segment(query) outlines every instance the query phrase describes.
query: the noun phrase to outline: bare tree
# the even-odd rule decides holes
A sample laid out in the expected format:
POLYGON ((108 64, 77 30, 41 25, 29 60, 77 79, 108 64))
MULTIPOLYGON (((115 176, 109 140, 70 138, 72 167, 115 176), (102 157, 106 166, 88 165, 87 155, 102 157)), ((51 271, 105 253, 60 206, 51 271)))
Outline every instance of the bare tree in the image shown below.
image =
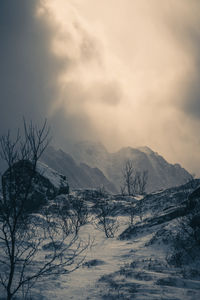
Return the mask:
POLYGON ((140 194, 141 194, 141 195, 145 193, 146 186, 148 181, 148 172, 149 171, 145 170, 141 172, 140 171, 136 171, 133 182, 134 182, 133 187, 135 193, 140 194))
POLYGON ((122 169, 123 184, 121 187, 121 192, 123 196, 126 189, 129 196, 135 194, 144 194, 148 180, 148 172, 147 170, 141 171, 141 172, 134 169, 133 161, 132 161, 128 159, 125 162, 122 169))
POLYGON ((114 207, 109 203, 108 199, 106 199, 102 198, 97 201, 95 205, 96 214, 96 218, 97 222, 96 223, 96 227, 100 230, 104 232, 106 237, 109 238, 113 238, 119 226, 118 225, 118 221, 113 218, 112 217, 114 211, 114 207))
POLYGON ((125 187, 126 187, 128 195, 130 196, 132 193, 132 188, 134 180, 134 170, 133 163, 130 159, 126 160, 123 166, 122 170, 123 182, 125 187))
POLYGON ((37 163, 42 154, 45 150, 49 143, 49 129, 46 120, 40 129, 31 123, 28 126, 24 119, 24 130, 22 134, 18 131, 16 138, 12 140, 10 132, 0 138, 0 143, 1 157, 7 164, 8 168, 1 178, 1 185, 2 191, 0 199, 0 284, 3 288, 6 295, 7 300, 13 299, 16 294, 25 290, 28 292, 32 286, 38 279, 55 274, 65 274, 73 270, 79 266, 81 260, 77 261, 76 260, 88 245, 82 245, 78 240, 76 235, 71 234, 72 225, 70 219, 63 218, 60 213, 54 214, 47 210, 44 214, 36 218, 27 208, 27 202, 31 202, 31 196, 34 189, 41 177, 38 177, 37 167, 37 163), (45 251, 49 252, 48 255, 45 251), (72 251, 72 245, 74 246, 72 251))
POLYGON ((86 224, 87 223, 88 215, 88 211, 87 206, 83 198, 77 198, 72 201, 72 207, 73 209, 71 214, 70 215, 72 222, 73 226, 73 230, 74 230, 76 235, 78 235, 79 230, 81 226, 86 224))

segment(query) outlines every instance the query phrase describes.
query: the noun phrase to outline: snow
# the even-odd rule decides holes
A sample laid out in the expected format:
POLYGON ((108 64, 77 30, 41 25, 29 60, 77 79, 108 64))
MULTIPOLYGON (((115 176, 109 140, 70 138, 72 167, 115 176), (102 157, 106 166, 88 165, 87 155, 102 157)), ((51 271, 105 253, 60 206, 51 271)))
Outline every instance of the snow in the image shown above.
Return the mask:
MULTIPOLYGON (((67 295, 67 299, 101 299, 99 295, 99 291, 96 286, 96 282, 104 275, 117 271, 125 262, 124 258, 133 248, 133 244, 129 242, 120 241, 116 239, 109 239, 105 237, 104 233, 96 229, 92 224, 84 225, 81 230, 80 235, 81 239, 87 240, 89 236, 92 243, 87 251, 85 262, 96 259, 105 263, 94 267, 89 267, 84 266, 67 276, 61 276, 59 279, 59 291, 54 289, 52 290, 48 283, 47 286, 48 290, 45 290, 45 296, 48 299, 64 299, 67 295)), ((127 218, 121 217, 120 223, 124 224, 127 218)), ((131 254, 126 260, 126 262, 131 262, 131 254)), ((125 229, 127 225, 123 224, 121 230, 125 229)))
POLYGON ((129 147, 125 147, 116 152, 112 153, 108 152, 102 144, 89 141, 82 142, 66 146, 65 150, 74 158, 76 162, 81 163, 85 163, 91 167, 98 167, 105 175, 111 182, 113 182, 118 189, 122 184, 122 176, 121 172, 124 162, 128 159, 132 160, 134 164, 134 169, 141 171, 148 170, 148 174, 149 176, 146 190, 150 193, 159 189, 172 187, 173 186, 177 186, 191 180, 191 175, 184 169, 180 165, 176 164, 174 165, 169 163, 161 156, 157 153, 153 151, 147 146, 135 148, 129 147))
MULTIPOLYGON (((172 300, 200 300, 200 276, 192 277, 189 273, 196 272, 199 268, 198 264, 185 265, 184 268, 173 267, 168 264, 167 255, 171 253, 170 237, 176 234, 178 218, 171 219, 166 221, 163 217, 163 223, 156 222, 157 218, 164 216, 175 208, 181 207, 181 204, 185 199, 179 199, 179 193, 184 189, 186 199, 188 194, 187 195, 185 188, 180 187, 178 191, 177 188, 164 191, 145 197, 139 196, 135 198, 131 197, 124 197, 124 201, 119 202, 123 206, 134 198, 139 205, 142 199, 144 205, 142 214, 143 220, 142 222, 138 216, 134 219, 135 223, 133 228, 138 230, 133 231, 127 239, 122 240, 118 239, 119 235, 129 226, 129 216, 125 215, 119 215, 116 217, 119 223, 119 228, 114 238, 106 238, 103 232, 98 230, 93 222, 93 216, 91 215, 88 223, 80 228, 79 239, 86 242, 90 239, 90 244, 86 252, 82 254, 82 258, 86 255, 83 265, 73 272, 67 275, 55 276, 39 282, 32 290, 31 299, 36 300, 61 300, 65 299, 78 300, 122 299, 151 300, 159 299, 172 300), (89 263, 92 261, 97 263, 89 263)), ((56 184, 56 180, 60 180, 60 175, 43 164, 39 164, 40 171, 47 173, 45 175, 56 184)), ((110 196, 110 201, 117 202, 114 198, 114 196, 110 196)), ((92 206, 93 202, 88 202, 88 208, 92 206)), ((35 214, 34 216, 42 219, 42 216, 35 214)))
POLYGON ((37 169, 41 175, 42 175, 48 179, 49 179, 50 182, 57 188, 61 187, 60 186, 61 179, 61 175, 57 172, 44 163, 40 161, 38 161, 37 165, 37 169))
MULTIPOLYGON (((66 276, 61 276, 45 283, 40 286, 40 292, 44 299, 54 300, 66 299, 79 300, 94 299, 92 300, 109 299, 117 299, 117 294, 120 295, 118 299, 167 299, 192 300, 199 299, 200 295, 200 281, 183 279, 173 270, 167 268, 165 259, 167 246, 158 245, 146 246, 152 238, 154 234, 153 230, 136 237, 134 239, 121 241, 116 238, 111 239, 105 238, 103 232, 99 231, 91 224, 87 224, 81 228, 80 238, 86 240, 90 235, 90 240, 94 240, 90 247, 88 248, 85 262, 92 260, 96 260, 104 262, 96 266, 87 267, 83 266, 66 276), (134 261, 135 267, 131 269, 128 265, 134 261), (115 288, 110 288, 111 283, 115 288)), ((118 234, 127 227, 127 217, 119 217, 120 227, 118 234)))

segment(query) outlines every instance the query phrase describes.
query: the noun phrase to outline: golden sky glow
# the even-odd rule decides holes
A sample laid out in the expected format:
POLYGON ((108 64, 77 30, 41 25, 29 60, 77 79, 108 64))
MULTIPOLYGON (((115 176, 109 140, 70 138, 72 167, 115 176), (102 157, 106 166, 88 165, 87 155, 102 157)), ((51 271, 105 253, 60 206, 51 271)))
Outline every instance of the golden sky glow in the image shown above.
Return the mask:
POLYGON ((44 2, 45 9, 42 13, 47 15, 47 7, 49 21, 58 25, 57 34, 52 37, 52 50, 56 56, 66 57, 68 62, 65 69, 60 75, 60 96, 53 105, 50 113, 56 115, 56 111, 62 107, 66 112, 66 117, 84 115, 89 121, 91 125, 90 137, 99 139, 111 150, 115 150, 122 146, 137 146, 146 145, 159 152, 172 162, 180 162, 192 172, 199 172, 196 163, 199 159, 200 140, 197 136, 199 125, 199 119, 190 114, 188 106, 190 101, 188 94, 188 86, 192 85, 198 73, 196 61, 198 60, 195 51, 200 34, 200 5, 199 1, 175 0, 163 1, 151 0, 49 0, 44 2))

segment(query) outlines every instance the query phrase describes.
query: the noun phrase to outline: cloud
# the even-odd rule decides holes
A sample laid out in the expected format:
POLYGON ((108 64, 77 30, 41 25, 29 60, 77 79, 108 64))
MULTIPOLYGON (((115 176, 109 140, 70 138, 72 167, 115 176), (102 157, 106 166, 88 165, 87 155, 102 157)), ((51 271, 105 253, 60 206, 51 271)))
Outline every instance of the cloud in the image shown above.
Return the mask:
POLYGON ((23 115, 27 118, 31 118, 37 122, 39 120, 47 116, 49 108, 57 97, 59 92, 58 87, 58 77, 68 62, 55 56, 49 49, 51 48, 51 36, 56 32, 56 27, 50 25, 47 19, 37 17, 37 9, 40 4, 40 0, 32 1, 21 0, 17 1, 7 0, 0 1, 0 34, 1 40, 0 59, 1 63, 0 74, 0 84, 1 122, 0 127, 1 133, 9 128, 18 126, 23 115))
MULTIPOLYGON (((87 102, 87 114, 92 110, 91 123, 95 126, 100 138, 111 148, 115 148, 125 145, 148 145, 163 155, 172 162, 180 162, 191 171, 199 173, 198 169, 195 165, 200 162, 199 154, 200 140, 199 136, 200 98, 200 56, 199 52, 200 22, 200 2, 195 0, 190 1, 182 0, 162 2, 155 0, 147 1, 143 0, 135 1, 128 0, 125 2, 121 0, 109 1, 87 0, 83 2, 78 0, 72 0, 71 2, 76 8, 76 12, 91 25, 89 32, 92 33, 96 31, 96 38, 103 42, 101 62, 103 61, 109 74, 113 74, 113 68, 115 71, 114 78, 118 78, 117 83, 119 99, 111 110, 108 103, 102 101, 100 106, 93 101, 89 107, 87 102), (97 30, 101 27, 102 31, 97 30)), ((109 99, 109 95, 105 93, 105 99, 109 99)), ((93 89, 98 93, 98 87, 93 89)), ((85 74, 92 69, 88 68, 85 74)), ((106 75, 103 81, 107 82, 106 75)))
POLYGON ((183 48, 190 62, 188 70, 186 75, 180 87, 182 89, 181 96, 182 104, 180 100, 179 103, 180 106, 186 114, 188 114, 192 117, 196 118, 200 121, 200 59, 200 55, 199 51, 200 45, 200 2, 193 0, 190 4, 190 8, 186 14, 186 18, 179 20, 179 26, 176 31, 176 35, 178 43, 180 44, 180 48, 183 48))
POLYGON ((57 144, 63 145, 65 139, 95 139, 100 140, 113 150, 126 145, 134 146, 147 145, 159 152, 172 162, 180 162, 191 171, 198 172, 200 140, 199 136, 200 114, 200 56, 199 52, 200 40, 200 5, 198 0, 171 0, 162 2, 157 0, 126 1, 122 0, 71 0, 67 1, 63 0, 0 0, 0 35, 1 39, 0 56, 0 99, 1 108, 0 131, 19 126, 22 115, 36 122, 47 116, 57 144))
POLYGON ((96 34, 95 30, 91 30, 88 25, 70 2, 67 3, 61 0, 59 3, 54 1, 50 3, 46 1, 46 7, 54 16, 54 20, 58 20, 59 28, 53 38, 52 49, 57 56, 70 61, 70 67, 67 66, 62 74, 59 78, 60 92, 59 98, 55 102, 52 108, 50 117, 56 128, 61 123, 56 120, 60 119, 62 111, 62 124, 67 126, 68 128, 64 138, 84 139, 85 138, 102 139, 101 124, 101 112, 109 110, 110 107, 115 110, 120 104, 124 96, 122 84, 115 73, 110 71, 110 62, 107 66, 106 59, 106 54, 105 49, 100 37, 96 34))
POLYGON ((62 25, 47 5, 45 1, 39 0, 33 0, 29 1, 23 0, 16 1, 8 0, 2 0, 0 3, 0 31, 1 41, 0 58, 1 64, 0 75, 1 133, 5 132, 8 128, 16 128, 20 123, 22 116, 37 122, 48 116, 48 118, 55 135, 59 136, 61 131, 71 137, 79 135, 79 138, 92 134, 93 129, 87 112, 88 103, 93 102, 101 102, 110 105, 114 105, 120 101, 120 90, 117 85, 112 79, 104 80, 104 73, 95 71, 103 68, 101 60, 102 56, 100 52, 98 43, 93 36, 90 35, 74 14, 72 8, 68 7, 71 14, 67 26, 63 29, 62 25))

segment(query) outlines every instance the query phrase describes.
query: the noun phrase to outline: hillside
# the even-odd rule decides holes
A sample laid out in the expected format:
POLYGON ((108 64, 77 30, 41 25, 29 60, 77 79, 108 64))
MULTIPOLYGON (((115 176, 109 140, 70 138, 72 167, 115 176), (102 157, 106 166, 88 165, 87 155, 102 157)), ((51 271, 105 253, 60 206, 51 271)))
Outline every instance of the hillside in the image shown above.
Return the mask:
MULTIPOLYGON (((176 246, 177 237, 180 232, 182 240, 187 239, 188 235, 182 231, 182 223, 190 216, 192 211, 188 210, 187 203, 190 198, 198 193, 193 190, 199 190, 198 188, 200 181, 196 180, 185 185, 178 187, 140 197, 122 197, 117 199, 112 195, 107 195, 106 198, 110 206, 114 208, 113 214, 108 217, 117 222, 119 226, 114 238, 106 238, 104 233, 98 229, 94 222, 96 215, 93 208, 97 200, 100 201, 104 198, 94 196, 93 190, 86 201, 90 212, 90 217, 87 223, 81 227, 79 235, 81 240, 87 240, 89 235, 93 242, 87 252, 83 265, 74 272, 64 276, 64 275, 51 277, 46 281, 39 282, 32 292, 33 299, 40 297, 43 299, 54 299, 58 300, 67 298, 77 300, 95 299, 99 300, 122 299, 153 300, 158 299, 173 300, 196 300, 200 298, 199 247, 193 239, 190 239, 189 252, 176 246), (134 224, 130 226, 129 219, 129 212, 126 208, 133 204, 135 208, 134 224), (184 254, 187 259, 183 256, 183 260, 178 261, 177 248, 180 254, 184 254), (191 252, 196 248, 196 254, 191 252)), ((78 196, 87 194, 89 196, 88 191, 81 190, 78 196)), ((190 230, 187 226, 185 229, 190 230)))
POLYGON ((143 171, 144 170, 148 170, 148 182, 146 191, 150 192, 171 187, 180 185, 185 183, 191 179, 191 175, 183 168, 178 164, 170 164, 161 156, 147 147, 133 148, 129 147, 123 148, 118 151, 113 153, 109 153, 104 146, 100 143, 86 141, 81 142, 67 145, 65 150, 74 158, 76 162, 80 163, 84 163, 92 167, 98 167, 105 175, 109 180, 113 182, 120 192, 120 187, 122 184, 122 172, 121 172, 124 162, 128 159, 132 160, 134 165, 135 170, 143 171))
POLYGON ((91 167, 84 162, 80 163, 76 163, 72 156, 68 154, 61 150, 56 150, 52 147, 48 147, 41 159, 44 163, 53 169, 62 174, 66 176, 68 182, 70 187, 75 189, 80 188, 99 188, 103 185, 106 189, 106 190, 112 193, 116 193, 117 190, 114 184, 108 180, 101 170, 96 167, 91 167))
MULTIPOLYGON (((66 219, 74 205, 82 201, 86 209, 85 221, 81 226, 77 236, 77 244, 89 241, 89 245, 84 252, 80 252, 79 257, 81 263, 78 268, 71 272, 52 274, 38 280, 31 290, 31 299, 57 299, 69 299, 80 300, 93 299, 97 300, 124 299, 153 300, 158 299, 173 300, 197 300, 200 296, 200 274, 199 269, 200 263, 199 254, 200 248, 199 227, 199 210, 200 180, 193 180, 183 185, 141 196, 126 196, 109 194, 98 190, 79 189, 68 194, 59 195, 59 183, 63 176, 59 174, 43 163, 39 163, 37 177, 41 184, 40 191, 45 195, 48 189, 56 192, 44 204, 53 213, 60 207, 67 209, 66 219), (106 211, 105 218, 108 229, 112 224, 116 225, 114 234, 107 237, 103 228, 99 213, 101 208, 106 211), (129 219, 133 211, 133 222, 129 219)), ((52 257, 52 243, 45 239, 43 244, 31 265, 35 267, 42 261, 52 257)), ((37 222, 37 233, 41 232, 45 217, 42 210, 30 216, 30 221, 37 222)), ((25 185, 29 173, 30 163, 23 164, 23 178, 25 185)), ((21 161, 14 166, 19 175, 21 168, 21 161)), ((52 219, 51 224, 54 228, 59 219, 52 219)), ((38 186, 33 183, 33 192, 38 192, 38 186)), ((37 195, 31 192, 34 199, 40 200, 37 195)), ((66 243, 67 255, 74 249, 69 249, 66 243)), ((0 296, 4 292, 0 286, 0 296)))

